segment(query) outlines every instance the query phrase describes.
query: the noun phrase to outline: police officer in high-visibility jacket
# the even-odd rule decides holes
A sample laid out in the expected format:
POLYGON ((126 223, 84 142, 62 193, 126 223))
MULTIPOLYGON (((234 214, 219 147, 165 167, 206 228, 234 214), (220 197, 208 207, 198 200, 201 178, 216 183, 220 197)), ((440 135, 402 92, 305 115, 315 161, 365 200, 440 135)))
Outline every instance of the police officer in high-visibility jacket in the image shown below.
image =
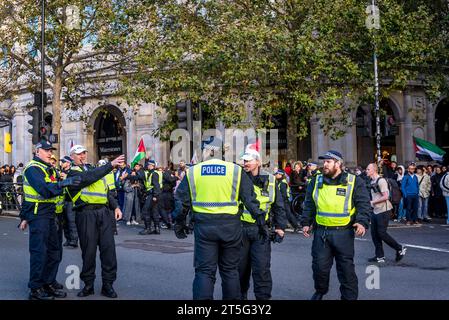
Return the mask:
MULTIPOLYGON (((118 200, 117 189, 116 191, 114 172, 112 171, 105 176, 106 183, 108 187, 109 193, 110 191, 109 195, 115 199, 118 200)), ((114 214, 111 214, 112 225, 113 229, 114 235, 118 235, 117 226, 115 216, 114 214)), ((97 166, 103 166, 107 164, 108 163, 108 159, 100 159, 97 164, 97 166)))
POLYGON ((256 198, 252 183, 248 176, 242 172, 242 168, 235 164, 216 159, 211 159, 192 166, 187 171, 176 191, 176 198, 183 204, 183 210, 175 219, 175 235, 181 239, 187 237, 188 229, 186 225, 186 217, 191 209, 193 213, 195 243, 194 248, 194 256, 195 278, 193 284, 193 300, 209 300, 213 298, 216 270, 218 265, 222 281, 222 299, 227 300, 235 300, 240 298, 240 285, 238 269, 242 236, 242 229, 239 212, 239 200, 243 203, 254 219, 260 223, 261 227, 260 231, 267 237, 266 230, 262 227, 265 223, 265 213, 259 207, 259 202, 256 198))
MULTIPOLYGON (((64 235, 67 241, 62 245, 69 248, 78 248, 78 234, 76 228, 75 217, 75 213, 72 209, 73 205, 71 199, 65 196, 64 209, 64 223, 63 227, 64 231, 64 235)), ((68 155, 60 159, 61 177, 65 179, 71 167, 73 161, 68 155)))
POLYGON ((294 229, 294 233, 301 233, 301 228, 297 218, 292 212, 291 207, 291 203, 290 199, 291 195, 289 185, 285 177, 286 175, 285 170, 278 169, 274 174, 278 183, 279 189, 281 194, 284 201, 284 205, 286 216, 288 221, 294 229))
MULTIPOLYGON (((242 246, 240 252, 239 274, 240 278, 241 294, 241 299, 247 300, 247 295, 250 285, 250 278, 252 273, 254 293, 257 300, 267 300, 271 298, 272 284, 272 280, 270 268, 271 260, 271 244, 270 239, 264 239, 259 237, 259 228, 255 220, 244 206, 241 218, 243 229, 242 246)), ((244 170, 254 185, 254 189, 256 197, 260 204, 260 209, 265 212, 265 228, 268 229, 269 221, 274 227, 273 241, 281 242, 284 236, 284 232, 287 222, 284 206, 284 200, 280 192, 278 183, 273 175, 261 170, 261 158, 259 152, 248 148, 241 159, 244 160, 244 170)))
POLYGON ((308 184, 311 182, 312 178, 316 176, 317 174, 321 174, 321 172, 318 167, 317 163, 313 162, 309 162, 307 165, 306 170, 306 183, 308 184))
POLYGON ((114 236, 113 222, 111 218, 111 210, 113 210, 116 220, 120 219, 122 215, 116 199, 110 194, 107 180, 105 176, 112 171, 113 167, 124 163, 124 156, 122 155, 102 166, 95 168, 87 163, 87 149, 80 145, 74 145, 70 151, 70 155, 73 160, 73 165, 67 177, 81 177, 81 184, 77 187, 68 187, 68 196, 72 199, 73 205, 73 209, 76 213, 76 222, 80 245, 82 253, 83 265, 80 277, 84 283, 84 287, 78 294, 79 297, 85 297, 94 294, 94 289, 96 258, 97 245, 99 247, 103 282, 101 294, 112 299, 118 297, 112 285, 116 279, 117 265, 114 236))
POLYGON ((21 230, 25 230, 28 224, 30 228, 29 237, 30 265, 30 277, 28 286, 31 290, 29 298, 33 300, 47 300, 66 297, 66 293, 61 290, 64 287, 56 281, 57 270, 62 257, 61 252, 62 248, 58 233, 56 218, 56 206, 65 187, 69 185, 76 185, 80 183, 80 178, 73 178, 62 181, 57 181, 55 169, 50 165, 53 147, 48 141, 42 141, 35 146, 36 152, 34 158, 26 166, 23 173, 24 181, 23 185, 24 193, 24 201, 22 205, 20 216, 22 221, 19 226, 21 230))
POLYGON ((312 264, 315 292, 311 300, 321 300, 328 291, 330 271, 335 257, 338 278, 340 282, 341 299, 354 300, 358 298, 358 280, 355 272, 354 261, 354 235, 363 236, 369 225, 369 219, 371 212, 370 200, 368 191, 363 180, 356 176, 342 171, 343 157, 338 151, 331 150, 318 158, 324 160, 323 173, 315 176, 308 185, 304 207, 302 224, 304 236, 309 237, 313 226, 315 230, 312 248, 312 264))
POLYGON ((159 200, 161 192, 162 176, 156 169, 156 162, 153 160, 148 160, 147 165, 148 170, 145 174, 145 179, 144 184, 146 191, 146 199, 142 209, 142 217, 144 221, 145 226, 143 231, 139 232, 140 235, 155 234, 160 234, 159 215, 159 200))

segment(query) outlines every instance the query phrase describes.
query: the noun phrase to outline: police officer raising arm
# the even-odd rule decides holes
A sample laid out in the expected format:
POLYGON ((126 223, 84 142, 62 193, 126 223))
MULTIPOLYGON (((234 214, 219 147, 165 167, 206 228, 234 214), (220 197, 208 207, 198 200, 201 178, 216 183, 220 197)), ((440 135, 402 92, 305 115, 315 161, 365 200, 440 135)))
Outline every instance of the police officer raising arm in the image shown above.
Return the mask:
POLYGON ((111 284, 116 280, 117 264, 115 247, 113 222, 110 210, 114 210, 114 215, 117 220, 121 218, 122 214, 117 202, 109 190, 107 179, 105 177, 115 166, 123 164, 125 159, 122 155, 102 166, 96 168, 86 163, 87 155, 87 149, 80 145, 74 145, 70 151, 74 164, 68 174, 68 179, 76 177, 82 178, 79 186, 68 187, 68 194, 73 203, 73 209, 76 213, 76 222, 82 256, 83 265, 80 277, 86 286, 78 293, 79 298, 94 294, 96 255, 97 246, 99 247, 103 282, 101 293, 105 296, 111 298, 116 298, 117 295, 111 284))
POLYGON ((260 204, 255 195, 252 183, 247 174, 242 173, 242 168, 235 164, 216 159, 211 159, 198 164, 188 169, 183 179, 177 189, 176 196, 183 205, 183 210, 175 219, 175 235, 181 239, 187 237, 186 217, 191 208, 193 212, 195 242, 194 247, 194 256, 195 278, 193 284, 193 300, 213 299, 216 270, 218 265, 222 281, 222 299, 227 300, 236 300, 241 298, 240 285, 238 269, 242 237, 242 227, 239 212, 239 200, 243 203, 253 218, 260 223, 260 232, 263 237, 267 237, 265 226, 265 212, 259 209, 260 204))
POLYGON ((335 257, 340 286, 341 298, 347 300, 355 300, 358 296, 358 282, 353 261, 354 255, 354 233, 359 236, 363 236, 369 225, 369 219, 371 212, 369 193, 363 180, 359 177, 342 171, 343 157, 339 152, 331 150, 318 158, 324 160, 323 174, 317 174, 308 185, 304 206, 302 223, 304 236, 310 237, 313 223, 316 227, 312 247, 312 267, 316 293, 312 296, 312 300, 321 300, 328 291, 330 271, 335 257))
POLYGON ((28 286, 31 290, 29 295, 29 299, 34 300, 50 300, 56 298, 62 298, 66 297, 66 293, 61 290, 64 287, 56 281, 57 272, 59 264, 62 258, 62 246, 58 236, 57 226, 55 218, 56 210, 56 205, 66 186, 74 186, 79 185, 80 181, 78 177, 69 178, 62 181, 57 181, 55 169, 50 165, 52 153, 55 148, 47 141, 42 141, 35 146, 36 153, 34 157, 24 169, 24 201, 20 212, 21 221, 19 228, 24 231, 29 224, 30 278, 28 286))

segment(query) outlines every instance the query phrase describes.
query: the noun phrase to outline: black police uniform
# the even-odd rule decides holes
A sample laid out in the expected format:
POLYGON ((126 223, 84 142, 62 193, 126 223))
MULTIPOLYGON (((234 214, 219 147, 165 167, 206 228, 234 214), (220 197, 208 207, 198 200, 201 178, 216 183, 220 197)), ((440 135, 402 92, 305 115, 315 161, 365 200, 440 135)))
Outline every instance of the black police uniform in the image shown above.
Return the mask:
MULTIPOLYGON (((85 288, 77 295, 83 297, 94 293, 93 286, 95 280, 96 256, 97 246, 99 247, 102 273, 103 288, 102 293, 107 296, 112 297, 116 297, 115 293, 112 289, 112 283, 116 280, 117 264, 114 236, 113 218, 111 219, 111 211, 119 207, 116 199, 108 191, 108 204, 104 205, 100 204, 81 204, 77 201, 74 205, 73 209, 76 214, 76 222, 83 262, 82 271, 80 275, 81 280, 85 283, 85 288)), ((73 170, 73 167, 69 172, 68 177, 78 176, 82 178, 79 187, 68 187, 68 195, 72 198, 84 188, 94 183, 102 178, 112 171, 112 166, 109 161, 106 165, 95 168, 89 165, 81 166, 82 172, 73 170)))
POLYGON ((294 229, 295 232, 298 232, 300 226, 298 220, 291 210, 291 204, 289 200, 289 198, 287 186, 287 182, 284 180, 279 180, 277 181, 279 188, 280 192, 282 196, 284 203, 284 207, 286 215, 288 221, 294 229))
MULTIPOLYGON (((242 237, 242 227, 239 214, 234 215, 226 214, 205 214, 193 212, 194 230, 195 241, 194 248, 194 256, 195 278, 193 284, 193 300, 212 300, 216 278, 217 262, 222 282, 222 296, 223 300, 239 300, 241 295, 238 268, 240 257, 240 252, 242 237)), ((239 199, 254 217, 264 215, 264 212, 259 209, 259 203, 254 192, 252 183, 246 174, 242 172, 239 191, 239 199)), ((176 224, 185 225, 186 218, 191 208, 190 188, 186 175, 178 186, 175 197, 184 205, 181 213, 175 217, 176 224)), ((210 201, 214 201, 212 193, 210 201)))
POLYGON ((148 171, 148 178, 151 174, 151 181, 148 182, 154 187, 149 191, 147 192, 146 199, 144 205, 142 209, 142 217, 145 224, 145 229, 139 234, 160 234, 159 217, 159 202, 160 198, 161 190, 159 182, 159 174, 162 174, 154 169, 148 171), (154 229, 152 229, 152 222, 154 225, 154 229), (156 197, 156 201, 152 200, 156 197))
MULTIPOLYGON (((257 300, 268 300, 271 298, 272 286, 272 280, 270 268, 271 264, 271 241, 268 239, 260 239, 259 234, 259 229, 256 223, 250 223, 242 220, 243 233, 242 231, 242 245, 240 255, 239 271, 241 291, 241 299, 246 300, 248 291, 250 286, 250 278, 252 273, 253 281, 254 293, 257 300)), ((286 215, 284 207, 284 200, 279 190, 278 182, 276 180, 275 185, 275 197, 270 212, 266 213, 271 215, 271 224, 277 229, 285 230, 287 223, 286 215)), ((254 185, 266 191, 269 177, 267 173, 254 176, 250 173, 246 173, 254 185)))
MULTIPOLYGON (((66 294, 50 294, 54 291, 52 286, 56 283, 56 278, 59 265, 62 259, 62 234, 58 228, 55 213, 56 207, 56 203, 35 203, 24 200, 22 206, 20 214, 21 220, 26 220, 29 226, 30 275, 28 286, 31 290, 30 299, 45 299, 53 296, 62 297, 66 294)), ((24 174, 28 182, 43 198, 47 199, 55 197, 63 194, 63 189, 58 183, 49 183, 45 182, 45 176, 42 170, 34 165, 26 169, 24 174)), ((53 167, 36 156, 32 159, 44 165, 45 165, 50 178, 56 180, 56 173, 53 167)))
MULTIPOLYGON (((313 223, 315 228, 312 249, 312 265, 314 282, 316 292, 320 297, 328 292, 329 284, 329 277, 334 257, 336 261, 337 273, 340 284, 341 299, 352 300, 357 299, 358 295, 358 282, 353 261, 354 257, 354 242, 355 232, 352 226, 356 222, 368 229, 371 210, 369 194, 364 181, 359 177, 355 177, 355 181, 352 201, 356 211, 348 225, 343 227, 326 227, 320 226, 315 224, 316 208, 312 193, 317 179, 315 175, 308 185, 307 190, 302 219, 302 226, 311 226, 313 223)), ((330 185, 338 185, 347 183, 348 174, 344 172, 334 179, 323 176, 323 183, 330 185)))

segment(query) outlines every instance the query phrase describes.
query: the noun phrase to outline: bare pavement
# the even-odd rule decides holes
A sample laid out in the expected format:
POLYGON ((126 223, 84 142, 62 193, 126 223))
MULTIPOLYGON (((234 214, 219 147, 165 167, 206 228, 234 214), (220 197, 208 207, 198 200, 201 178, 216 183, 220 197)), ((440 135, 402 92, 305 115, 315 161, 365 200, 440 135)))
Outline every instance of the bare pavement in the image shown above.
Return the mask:
MULTIPOLYGON (((366 260, 374 255, 374 249, 369 233, 363 238, 356 238, 355 259, 356 270, 359 280, 359 299, 366 300, 437 300, 449 299, 449 226, 435 223, 415 227, 409 227, 397 224, 390 228, 390 234, 408 247, 407 255, 400 263, 393 262, 395 253, 390 247, 385 247, 387 262, 377 268, 366 260)), ((138 236, 142 226, 127 226, 119 225, 119 234, 116 238, 118 265, 117 281, 113 284, 121 300, 190 300, 192 296, 192 283, 194 275, 193 262, 193 235, 184 240, 177 239, 172 230, 162 230, 162 235, 138 236)), ((311 265, 311 239, 305 239, 302 235, 288 232, 283 243, 272 245, 272 269, 273 286, 272 299, 277 300, 308 300, 314 292, 311 265)), ((23 300, 28 298, 27 284, 29 268, 28 233, 17 230, 18 218, 9 216, 0 216, 0 300, 23 300)), ((58 281, 69 286, 67 300, 81 300, 75 295, 78 291, 74 286, 74 271, 82 266, 80 249, 64 249, 63 259, 59 269, 58 281)), ((338 281, 334 266, 331 274, 330 291, 325 297, 326 300, 336 300, 340 298, 338 281)), ((100 263, 97 258, 97 279, 95 285, 95 295, 81 299, 88 300, 108 299, 100 295, 101 283, 100 263)), ((217 273, 217 281, 215 289, 215 299, 221 299, 220 279, 217 273)), ((251 293, 249 299, 255 299, 251 293)))

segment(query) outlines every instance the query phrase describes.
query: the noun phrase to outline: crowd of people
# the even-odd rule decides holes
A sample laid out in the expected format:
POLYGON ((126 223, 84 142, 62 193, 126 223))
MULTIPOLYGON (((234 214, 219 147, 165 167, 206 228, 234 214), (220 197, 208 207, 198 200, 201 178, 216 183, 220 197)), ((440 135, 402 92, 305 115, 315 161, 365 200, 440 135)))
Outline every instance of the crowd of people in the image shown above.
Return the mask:
MULTIPOLYGON (((96 248, 99 247, 102 267, 102 295, 112 298, 118 297, 111 284, 116 280, 117 265, 113 233, 117 234, 117 222, 127 226, 139 225, 143 219, 144 228, 139 235, 160 234, 160 228, 174 229, 176 237, 182 239, 195 229, 195 253, 195 264, 203 266, 196 269, 193 294, 195 299, 210 299, 213 295, 213 283, 204 282, 216 272, 215 259, 209 260, 218 238, 234 234, 231 253, 224 255, 234 266, 229 274, 219 269, 235 280, 238 273, 241 290, 223 290, 223 297, 246 299, 249 286, 249 270, 253 269, 254 291, 258 299, 270 299, 272 286, 270 271, 270 241, 281 242, 288 222, 294 231, 310 237, 313 228, 312 263, 316 291, 312 299, 322 299, 328 290, 328 279, 332 260, 336 258, 338 275, 341 282, 342 299, 358 299, 357 282, 353 262, 353 242, 355 234, 362 237, 370 226, 376 255, 368 261, 377 263, 385 262, 383 242, 396 250, 396 263, 403 258, 407 249, 388 234, 388 220, 393 219, 409 225, 429 222, 434 218, 447 218, 449 203, 449 175, 445 166, 408 164, 407 170, 395 162, 370 163, 367 167, 346 168, 341 153, 332 149, 318 158, 324 162, 321 168, 313 160, 306 163, 297 161, 282 168, 262 168, 261 154, 249 148, 241 158, 243 165, 215 159, 205 161, 188 170, 189 166, 182 160, 176 169, 172 163, 163 169, 154 160, 146 159, 144 164, 126 165, 123 154, 112 161, 101 159, 95 166, 87 165, 87 149, 80 145, 73 146, 69 155, 58 160, 52 153, 53 148, 49 142, 43 141, 36 145, 36 155, 22 172, 24 199, 20 215, 20 230, 30 226, 30 299, 49 299, 66 297, 55 277, 62 250, 62 228, 67 240, 64 247, 81 247, 83 262, 81 277, 86 286, 77 294, 80 298, 94 294, 96 248), (48 239, 37 236, 36 229, 48 234, 48 239), (192 227, 188 222, 190 214, 196 222, 192 227), (233 228, 222 230, 224 222, 233 228), (34 266, 43 264, 46 272, 34 266), (253 261, 246 258, 254 255, 259 257, 253 261), (49 260, 42 259, 46 254, 49 260)), ((10 167, 2 169, 2 175, 11 175, 10 167)), ((20 174, 15 181, 20 185, 20 174)))
MULTIPOLYGON (((398 165, 395 161, 382 163, 380 175, 396 182, 398 187, 401 191, 401 200, 397 203, 393 203, 391 219, 409 225, 429 222, 434 218, 448 218, 449 192, 442 187, 442 179, 447 171, 447 166, 436 164, 418 165, 411 163, 406 168, 402 165, 398 165)), ((132 168, 126 163, 120 168, 113 171, 119 206, 123 213, 122 223, 128 226, 138 225, 142 217, 142 210, 146 199, 145 172, 148 171, 149 159, 146 160, 144 165, 137 163, 132 168)), ((300 220, 301 208, 292 207, 291 202, 298 196, 303 200, 308 182, 319 170, 319 165, 315 162, 291 161, 282 169, 275 167, 273 172, 280 181, 285 180, 288 185, 288 206, 287 215, 290 226, 296 232, 300 232, 300 220)), ((166 167, 158 166, 153 160, 154 169, 160 176, 160 185, 156 195, 157 199, 157 205, 154 209, 155 213, 161 219, 160 227, 171 229, 173 224, 172 216, 176 214, 177 207, 175 201, 174 194, 187 169, 190 165, 184 161, 180 162, 176 169, 173 163, 166 167)), ((24 167, 22 162, 16 166, 3 165, 0 169, 0 199, 3 210, 16 209, 21 201, 21 175, 24 167), (8 192, 16 190, 13 198, 8 192)), ((371 183, 365 168, 359 166, 354 168, 345 168, 345 170, 360 176, 366 180, 368 188, 371 183)), ((69 160, 63 158, 60 163, 61 167, 69 160)), ((100 160, 98 165, 104 164, 107 160, 100 160)))

